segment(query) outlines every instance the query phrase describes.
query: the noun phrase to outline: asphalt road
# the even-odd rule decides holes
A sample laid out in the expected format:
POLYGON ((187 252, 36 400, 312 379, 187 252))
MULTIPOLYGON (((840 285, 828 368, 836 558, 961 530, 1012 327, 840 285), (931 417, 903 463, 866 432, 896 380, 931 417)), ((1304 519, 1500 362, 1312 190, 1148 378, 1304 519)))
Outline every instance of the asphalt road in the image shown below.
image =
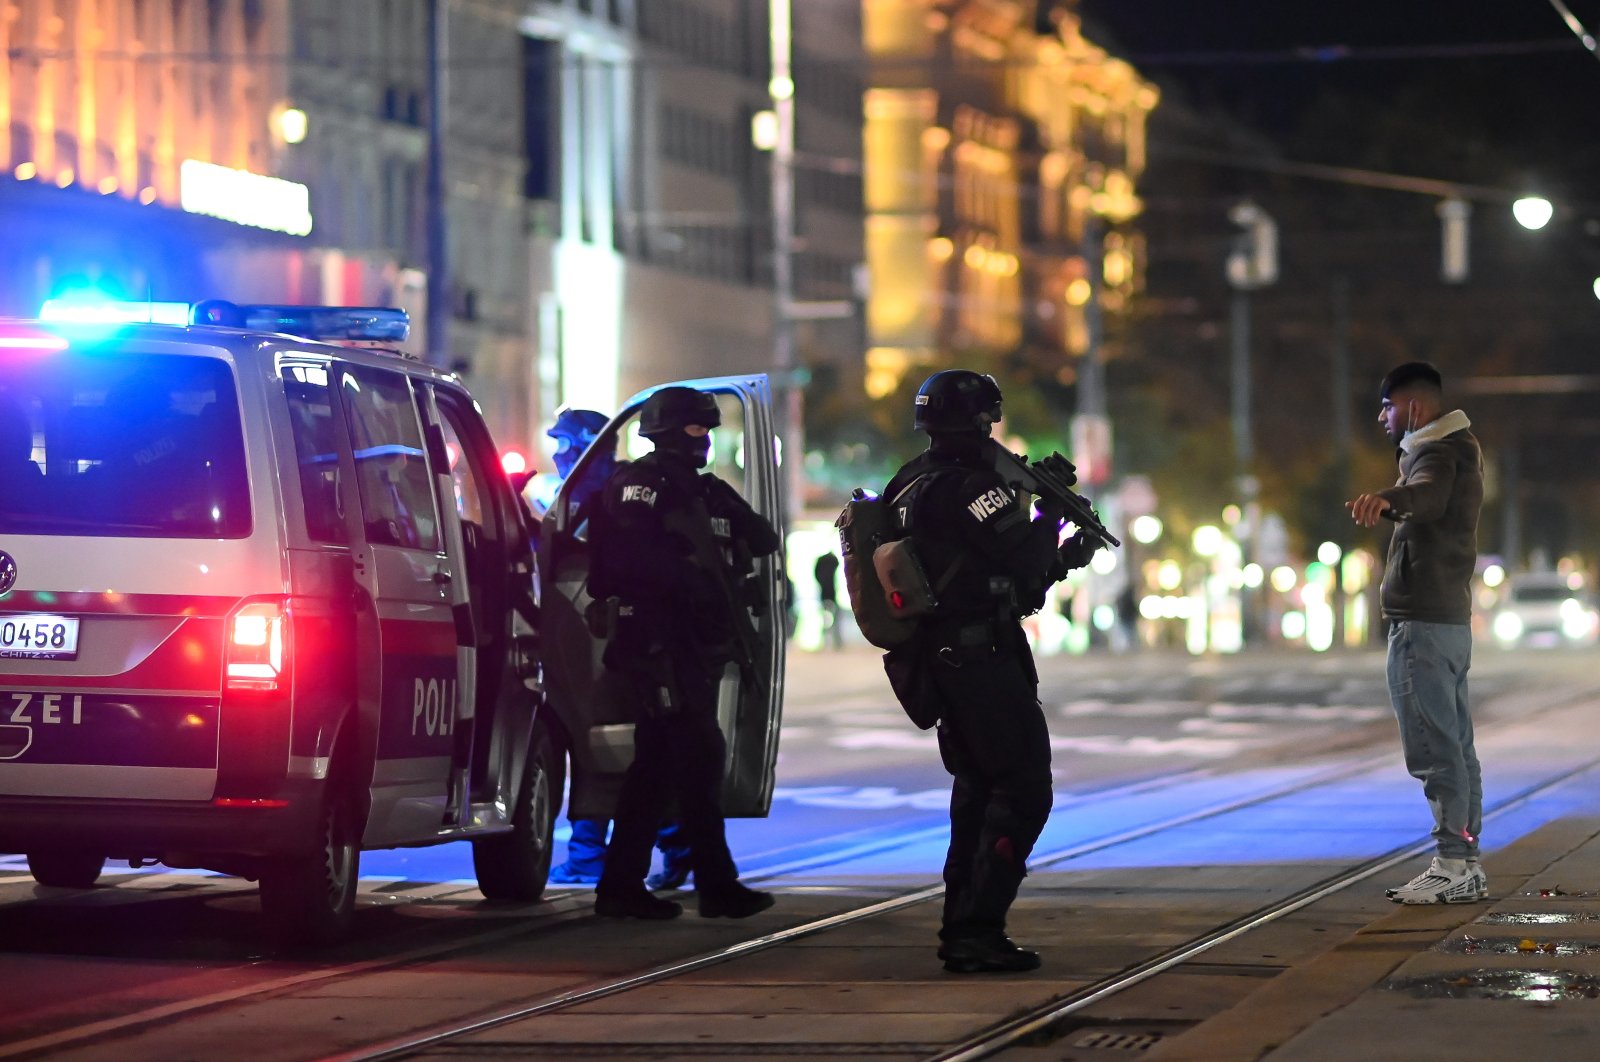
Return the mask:
MULTIPOLYGON (((468 849, 453 845, 366 855, 356 940, 314 963, 284 966, 262 951, 254 886, 233 879, 153 868, 135 873, 110 867, 100 887, 84 892, 36 888, 19 857, 0 857, 0 984, 6 985, 7 1007, 0 1019, 0 1045, 84 1025, 131 1007, 210 999, 222 988, 247 993, 278 978, 327 975, 476 934, 518 934, 528 918, 587 911, 584 890, 554 889, 538 911, 496 910, 477 902, 468 849)), ((1399 773, 1378 652, 1329 655, 1263 654, 1197 659, 1153 652, 1041 660, 1041 697, 1050 719, 1058 804, 1039 850, 1059 849, 1117 825, 1096 820, 1102 809, 1148 787, 1153 795, 1137 814, 1170 816, 1198 797, 1227 790, 1236 778, 1340 756, 1389 755, 1399 773)), ((943 852, 947 783, 932 736, 914 729, 891 700, 874 652, 796 654, 790 665, 778 786, 770 818, 730 822, 730 838, 746 875, 793 892, 797 905, 808 892, 879 882, 936 882, 943 852)), ((1514 720, 1541 691, 1596 683, 1593 653, 1498 653, 1482 650, 1473 670, 1481 727, 1514 720)), ((1199 833, 1151 845, 1197 845, 1195 862, 1228 856, 1199 833)), ((650 961, 624 934, 615 962, 650 961)), ((540 967, 524 952, 530 975, 540 967)), ((1252 843, 1242 834, 1223 843, 1252 843)))

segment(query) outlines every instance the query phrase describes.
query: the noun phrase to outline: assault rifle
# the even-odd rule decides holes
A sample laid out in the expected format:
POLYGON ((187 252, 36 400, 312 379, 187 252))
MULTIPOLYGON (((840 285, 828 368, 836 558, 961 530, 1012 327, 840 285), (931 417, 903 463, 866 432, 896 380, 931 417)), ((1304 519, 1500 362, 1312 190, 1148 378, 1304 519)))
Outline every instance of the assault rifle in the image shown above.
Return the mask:
POLYGON ((1122 544, 1102 523, 1088 501, 1072 489, 1077 481, 1075 466, 1056 451, 1036 462, 1012 453, 996 441, 990 440, 989 445, 995 469, 1008 484, 1055 503, 1065 510, 1066 517, 1079 528, 1108 545, 1120 548, 1122 544))
MULTIPOLYGON (((757 664, 758 634, 746 596, 741 592, 742 574, 731 569, 711 534, 709 514, 703 501, 696 498, 687 511, 672 509, 663 522, 664 529, 681 537, 690 545, 693 558, 727 611, 732 635, 732 653, 744 679, 752 688, 761 691, 766 689, 765 674, 757 664)), ((742 564, 749 555, 743 551, 736 551, 735 561, 742 564)))

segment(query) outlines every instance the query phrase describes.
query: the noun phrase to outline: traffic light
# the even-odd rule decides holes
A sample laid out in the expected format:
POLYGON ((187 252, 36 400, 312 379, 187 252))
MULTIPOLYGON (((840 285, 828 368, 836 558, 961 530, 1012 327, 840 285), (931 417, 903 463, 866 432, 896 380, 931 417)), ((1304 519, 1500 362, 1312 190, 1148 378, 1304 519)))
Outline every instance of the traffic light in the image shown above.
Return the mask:
POLYGON ((1469 277, 1469 259, 1468 242, 1471 207, 1466 201, 1453 197, 1440 201, 1435 210, 1441 221, 1441 279, 1447 283, 1464 283, 1469 277))
POLYGON ((1265 287, 1276 282, 1278 271, 1277 224, 1265 211, 1252 201, 1246 200, 1230 208, 1228 215, 1230 221, 1245 230, 1236 241, 1227 263, 1227 274, 1230 282, 1235 288, 1246 289, 1265 287))

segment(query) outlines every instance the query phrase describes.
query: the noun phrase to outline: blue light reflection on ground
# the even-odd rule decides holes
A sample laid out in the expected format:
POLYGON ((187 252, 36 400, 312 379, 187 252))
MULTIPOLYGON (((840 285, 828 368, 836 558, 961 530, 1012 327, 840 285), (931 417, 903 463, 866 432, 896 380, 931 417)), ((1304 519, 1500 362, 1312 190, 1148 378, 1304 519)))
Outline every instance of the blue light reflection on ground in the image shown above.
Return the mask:
MULTIPOLYGON (((1062 868, 1089 870, 1302 863, 1353 863, 1426 838, 1430 825, 1418 783, 1395 766, 1231 813, 1077 857, 1062 868)), ((1099 804, 1092 802, 1056 809, 1036 849, 1035 857, 1092 843, 1233 800, 1243 800, 1281 785, 1305 770, 1277 769, 1206 778, 1194 783, 1099 804)), ((891 850, 857 856, 844 864, 785 874, 783 880, 813 884, 839 879, 891 877, 920 884, 937 880, 944 860, 946 837, 941 833, 891 850)), ((474 884, 470 847, 464 844, 363 854, 363 879, 474 884)), ((1491 852, 1560 817, 1583 813, 1584 803, 1576 785, 1550 791, 1487 825, 1484 850, 1491 852)), ((794 811, 778 803, 771 819, 729 820, 729 842, 747 873, 782 860, 751 860, 750 852, 770 852, 807 839, 792 831, 794 811)), ((1503 774, 1498 785, 1489 786, 1488 804, 1512 795, 1535 778, 1503 774)), ((564 818, 558 821, 556 863, 563 861, 570 828, 564 818)))

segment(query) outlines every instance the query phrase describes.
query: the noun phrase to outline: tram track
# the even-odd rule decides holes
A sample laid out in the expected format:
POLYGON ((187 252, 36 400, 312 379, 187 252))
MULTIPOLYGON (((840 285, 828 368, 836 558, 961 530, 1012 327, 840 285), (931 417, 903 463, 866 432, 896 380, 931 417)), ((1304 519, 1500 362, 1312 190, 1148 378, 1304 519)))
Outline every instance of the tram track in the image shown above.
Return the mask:
MULTIPOLYGON (((264 978, 247 985, 151 1007, 0 1045, 0 1059, 24 1059, 53 1054, 75 1045, 107 1043, 178 1018, 222 1010, 316 986, 330 986, 399 971, 422 971, 447 960, 504 945, 528 943, 555 931, 593 920, 590 892, 586 890, 563 893, 525 912, 532 921, 472 934, 453 927, 445 940, 431 927, 415 931, 424 940, 396 954, 264 978)), ((940 882, 716 950, 596 984, 578 986, 483 1019, 488 1027, 565 1009, 655 983, 939 898, 944 888, 940 882)), ((1292 783, 1269 787, 1238 800, 1226 801, 1052 851, 1037 853, 1030 864, 1041 868, 1140 839, 1370 769, 1387 757, 1374 756, 1322 769, 1292 783)), ((846 853, 836 852, 769 865, 755 864, 745 880, 762 882, 837 865, 849 859, 885 855, 905 847, 944 837, 949 827, 944 823, 891 837, 855 840, 846 853)), ((1215 776, 1210 768, 1190 768, 1129 783, 1076 794, 1060 803, 1064 806, 1102 806, 1109 801, 1154 797, 1215 776)), ((404 1039, 393 1047, 324 1056, 353 1059, 404 1057, 419 1047, 404 1039)), ((441 1042, 466 1036, 480 1028, 477 1020, 436 1030, 441 1042)), ((525 913, 508 909, 507 918, 525 913)), ((235 968, 260 965, 244 962, 235 968)))
MULTIPOLYGON (((940 899, 945 891, 941 882, 800 925, 630 975, 561 992, 503 1012, 401 1038, 367 1049, 326 1056, 319 1062, 381 1062, 412 1057, 424 1051, 510 1024, 533 1019, 655 984, 873 918, 940 899)), ((1029 865, 1037 871, 1173 830, 1374 771, 1390 761, 1390 755, 1374 755, 1313 772, 1309 777, 1253 794, 1055 850, 1035 853, 1029 865)), ((1362 874, 1364 878, 1405 857, 1395 856, 1392 861, 1362 874)), ((1405 846, 1406 855, 1418 848, 1419 842, 1405 846)))
MULTIPOLYGON (((404 951, 366 960, 270 977, 243 987, 138 1010, 121 1016, 0 1045, 0 1059, 37 1057, 92 1046, 104 1057, 121 1041, 174 1019, 224 1011, 315 985, 355 985, 378 975, 400 971, 423 973, 446 961, 525 941, 592 919, 587 891, 559 894, 539 912, 498 911, 520 923, 471 934, 458 923, 404 951)), ((488 1030, 575 1009, 588 1002, 618 996, 937 900, 943 893, 942 883, 914 889, 722 947, 534 995, 454 1021, 426 1025, 423 1032, 404 1034, 345 1051, 308 1051, 299 1057, 348 1060, 403 1058, 441 1049, 446 1053, 471 1054, 470 1037, 488 1030)), ((1001 1022, 931 1058, 980 1058, 1202 952, 1398 864, 1425 845, 1419 841, 1395 849, 1301 889, 1276 902, 1125 967, 1119 973, 1001 1022)), ((1035 869, 1054 868, 1082 857, 1189 827, 1196 823, 1265 804, 1393 765, 1392 751, 1320 765, 1282 766, 1293 778, 1174 815, 1155 817, 1033 855, 1035 869)), ((948 828, 943 824, 900 830, 897 836, 873 837, 873 829, 842 835, 847 844, 831 851, 773 862, 754 856, 748 880, 776 880, 937 840, 948 828)), ((1192 768, 1066 797, 1056 807, 1142 806, 1138 801, 1194 785, 1201 788, 1220 773, 1212 768, 1192 768)), ((1597 764, 1590 762, 1497 802, 1485 818, 1499 815, 1597 764)), ((1560 706, 1551 703, 1532 710, 1527 719, 1560 706)), ((406 903, 403 893, 389 902, 406 903)))

